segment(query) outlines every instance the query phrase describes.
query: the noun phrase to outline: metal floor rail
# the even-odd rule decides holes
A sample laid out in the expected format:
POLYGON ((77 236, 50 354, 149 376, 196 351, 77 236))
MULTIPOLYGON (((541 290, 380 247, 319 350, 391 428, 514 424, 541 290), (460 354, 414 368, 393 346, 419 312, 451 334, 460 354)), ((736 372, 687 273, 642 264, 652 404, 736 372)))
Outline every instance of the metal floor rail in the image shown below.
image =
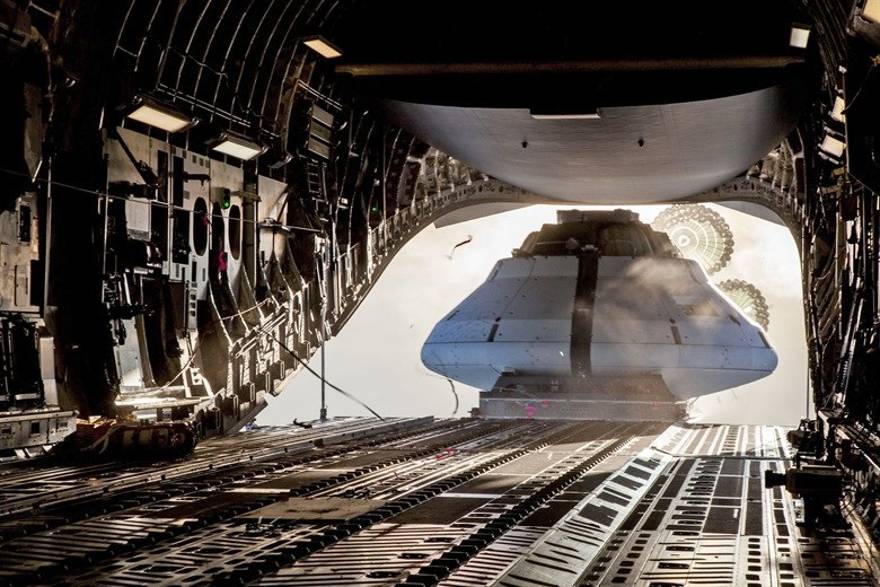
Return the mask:
POLYGON ((647 587, 698 585, 774 585, 785 587, 877 584, 876 556, 855 531, 833 536, 805 536, 796 525, 798 506, 785 492, 764 490, 760 478, 765 467, 780 470, 790 456, 783 428, 754 426, 706 426, 599 422, 442 420, 424 419, 342 419, 306 430, 298 427, 261 429, 203 443, 193 456, 176 462, 74 466, 51 462, 0 467, 0 584, 141 586, 146 585, 439 585, 462 587, 492 584, 518 586, 635 584, 647 587))

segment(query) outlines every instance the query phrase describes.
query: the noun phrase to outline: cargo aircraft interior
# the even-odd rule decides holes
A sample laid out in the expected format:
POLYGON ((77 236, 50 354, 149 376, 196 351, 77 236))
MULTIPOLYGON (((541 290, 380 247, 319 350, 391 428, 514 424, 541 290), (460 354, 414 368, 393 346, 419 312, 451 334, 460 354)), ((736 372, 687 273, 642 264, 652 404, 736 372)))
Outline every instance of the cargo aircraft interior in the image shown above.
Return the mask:
MULTIPOLYGON (((0 585, 141 585, 639 587, 866 587, 880 585, 880 0, 740 0, 736 2, 546 2, 367 0, 0 0, 0 570, 0 585), (488 274, 430 320, 415 366, 450 387, 456 415, 394 413, 395 397, 420 397, 412 385, 382 385, 382 410, 361 399, 374 373, 358 373, 358 387, 334 385, 335 373, 354 356, 332 355, 325 371, 325 346, 344 336, 381 280, 417 293, 439 285, 393 272, 393 261, 419 236, 445 227, 553 205, 555 221, 530 223, 508 255, 486 259, 488 274), (798 381, 799 421, 696 420, 694 402, 783 373, 782 323, 772 294, 748 272, 719 274, 736 256, 726 210, 753 218, 756 234, 778 228, 796 248, 807 384, 798 381), (321 386, 321 410, 313 414, 288 401, 282 427, 259 424, 304 377, 321 386), (356 413, 328 411, 325 394, 355 401, 356 413), (457 387, 476 390, 474 403, 460 410, 457 387), (632 207, 663 208, 651 219, 632 207)), ((468 233, 447 257, 479 254, 486 240, 468 233)), ((390 353, 411 342, 376 333, 362 343, 390 353)))

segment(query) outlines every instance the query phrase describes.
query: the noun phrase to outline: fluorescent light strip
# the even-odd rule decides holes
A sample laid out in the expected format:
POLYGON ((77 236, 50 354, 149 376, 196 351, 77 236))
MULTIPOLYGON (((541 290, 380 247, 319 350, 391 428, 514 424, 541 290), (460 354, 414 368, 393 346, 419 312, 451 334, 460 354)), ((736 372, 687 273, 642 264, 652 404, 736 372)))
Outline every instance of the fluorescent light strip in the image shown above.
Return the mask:
POLYGON ((127 115, 128 118, 171 133, 182 131, 191 125, 192 121, 191 119, 182 114, 176 113, 169 109, 159 107, 149 103, 144 103, 127 115))
POLYGON ((342 56, 342 52, 322 37, 317 36, 306 39, 303 41, 305 45, 325 58, 330 59, 334 59, 342 56))
POLYGON ((791 29, 790 38, 790 46, 800 49, 805 49, 808 45, 810 33, 810 28, 800 25, 793 25, 791 29))
POLYGON ((867 0, 862 10, 862 16, 864 19, 874 23, 880 23, 880 0, 867 0))
POLYGON ((831 118, 839 122, 845 122, 846 117, 844 112, 845 108, 845 102, 842 97, 838 96, 835 100, 831 114, 830 113, 831 118))
POLYGON ((820 147, 821 150, 827 154, 839 159, 843 154, 846 144, 842 141, 837 139, 829 134, 830 135, 826 135, 820 147))
POLYGON ((229 135, 224 135, 216 145, 212 146, 212 149, 221 153, 244 160, 249 160, 254 158, 263 152, 263 148, 257 144, 242 138, 229 135))

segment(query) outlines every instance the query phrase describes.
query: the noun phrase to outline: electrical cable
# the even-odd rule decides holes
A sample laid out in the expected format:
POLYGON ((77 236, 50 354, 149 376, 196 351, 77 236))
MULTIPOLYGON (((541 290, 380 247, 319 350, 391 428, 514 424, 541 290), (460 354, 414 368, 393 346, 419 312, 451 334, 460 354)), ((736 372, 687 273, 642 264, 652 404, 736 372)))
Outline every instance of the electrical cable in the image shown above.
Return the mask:
POLYGON ((453 380, 449 377, 430 372, 424 369, 420 369, 417 365, 415 370, 424 375, 438 378, 445 379, 449 384, 455 401, 455 405, 451 415, 453 416, 457 415, 460 406, 459 397, 456 390, 453 380))
POLYGON ((459 407, 459 397, 456 390, 454 383, 452 379, 448 377, 445 378, 450 385, 451 391, 454 397, 455 401, 455 405, 454 409, 452 413, 453 416, 457 414, 459 407))
POLYGON ((258 328, 260 331, 269 336, 284 350, 313 375, 328 386, 367 410, 381 421, 386 420, 381 415, 365 403, 352 394, 331 383, 325 378, 311 368, 308 364, 289 348, 273 333, 262 328, 258 328))
POLYGON ((843 110, 841 114, 846 114, 857 101, 860 95, 867 84, 867 82, 874 70, 880 61, 880 57, 873 57, 869 67, 865 74, 859 87, 849 102, 843 110))
MULTIPOLYGON (((118 200, 137 205, 150 206, 154 203, 165 204, 169 203, 156 200, 148 200, 134 199, 130 197, 115 195, 105 192, 41 178, 34 178, 29 175, 6 168, 0 168, 0 172, 27 179, 33 183, 35 183, 69 189, 87 195, 110 200, 118 200)), ((320 228, 284 225, 266 224, 266 220, 250 220, 242 217, 237 220, 244 225, 254 225, 260 228, 281 228, 289 230, 296 230, 313 233, 320 234, 326 237, 326 229, 320 228)), ((222 214, 204 213, 203 218, 229 219, 222 214)), ((192 212, 195 216, 195 211, 185 207, 171 204, 171 209, 192 212)), ((311 225, 311 221, 307 216, 306 221, 311 225)), ((289 190, 284 190, 289 196, 289 190)), ((283 210, 278 213, 279 218, 283 210)))
MULTIPOLYGON (((86 195, 90 195, 99 198, 105 198, 109 200, 118 200, 137 205, 150 206, 154 203, 165 204, 169 203, 157 200, 148 200, 134 199, 124 196, 114 195, 109 193, 73 185, 57 181, 52 181, 41 178, 34 179, 29 175, 6 168, 0 168, 0 172, 19 177, 26 178, 32 182, 72 190, 86 195)), ((239 222, 246 225, 251 224, 260 227, 265 226, 262 221, 249 220, 245 218, 239 218, 239 222)), ((228 219, 221 214, 206 213, 202 216, 209 218, 228 219)), ((196 214, 195 211, 181 206, 171 205, 174 210, 180 210, 196 214)), ((290 227, 296 229, 319 232, 318 229, 314 229, 302 227, 290 227)))

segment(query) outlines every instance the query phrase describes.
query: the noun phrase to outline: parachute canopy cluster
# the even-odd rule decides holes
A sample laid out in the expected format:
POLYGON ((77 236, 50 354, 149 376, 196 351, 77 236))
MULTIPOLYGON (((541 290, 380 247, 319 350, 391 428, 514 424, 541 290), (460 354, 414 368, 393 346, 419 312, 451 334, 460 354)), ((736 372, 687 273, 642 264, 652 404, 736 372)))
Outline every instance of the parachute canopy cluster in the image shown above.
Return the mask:
POLYGON ((715 274, 729 264, 734 248, 734 241, 731 229, 721 215, 705 206, 697 204, 684 204, 670 206, 662 211, 651 225, 653 229, 667 233, 672 243, 678 250, 682 256, 700 263, 708 274, 715 274))
MULTIPOLYGON (((730 227, 721 215, 706 206, 697 204, 680 204, 668 207, 661 212, 652 224, 653 229, 667 233, 672 243, 678 250, 681 256, 698 262, 708 274, 714 274, 725 268, 730 262, 734 249, 734 239, 730 227)), ((741 279, 727 279, 716 283, 717 287, 753 321, 766 331, 769 325, 769 308, 765 297, 761 291, 753 284, 741 279)))
POLYGON ((718 283, 717 287, 733 302, 741 309, 744 314, 766 331, 769 325, 769 308, 765 296, 755 285, 740 279, 728 279, 718 283))

